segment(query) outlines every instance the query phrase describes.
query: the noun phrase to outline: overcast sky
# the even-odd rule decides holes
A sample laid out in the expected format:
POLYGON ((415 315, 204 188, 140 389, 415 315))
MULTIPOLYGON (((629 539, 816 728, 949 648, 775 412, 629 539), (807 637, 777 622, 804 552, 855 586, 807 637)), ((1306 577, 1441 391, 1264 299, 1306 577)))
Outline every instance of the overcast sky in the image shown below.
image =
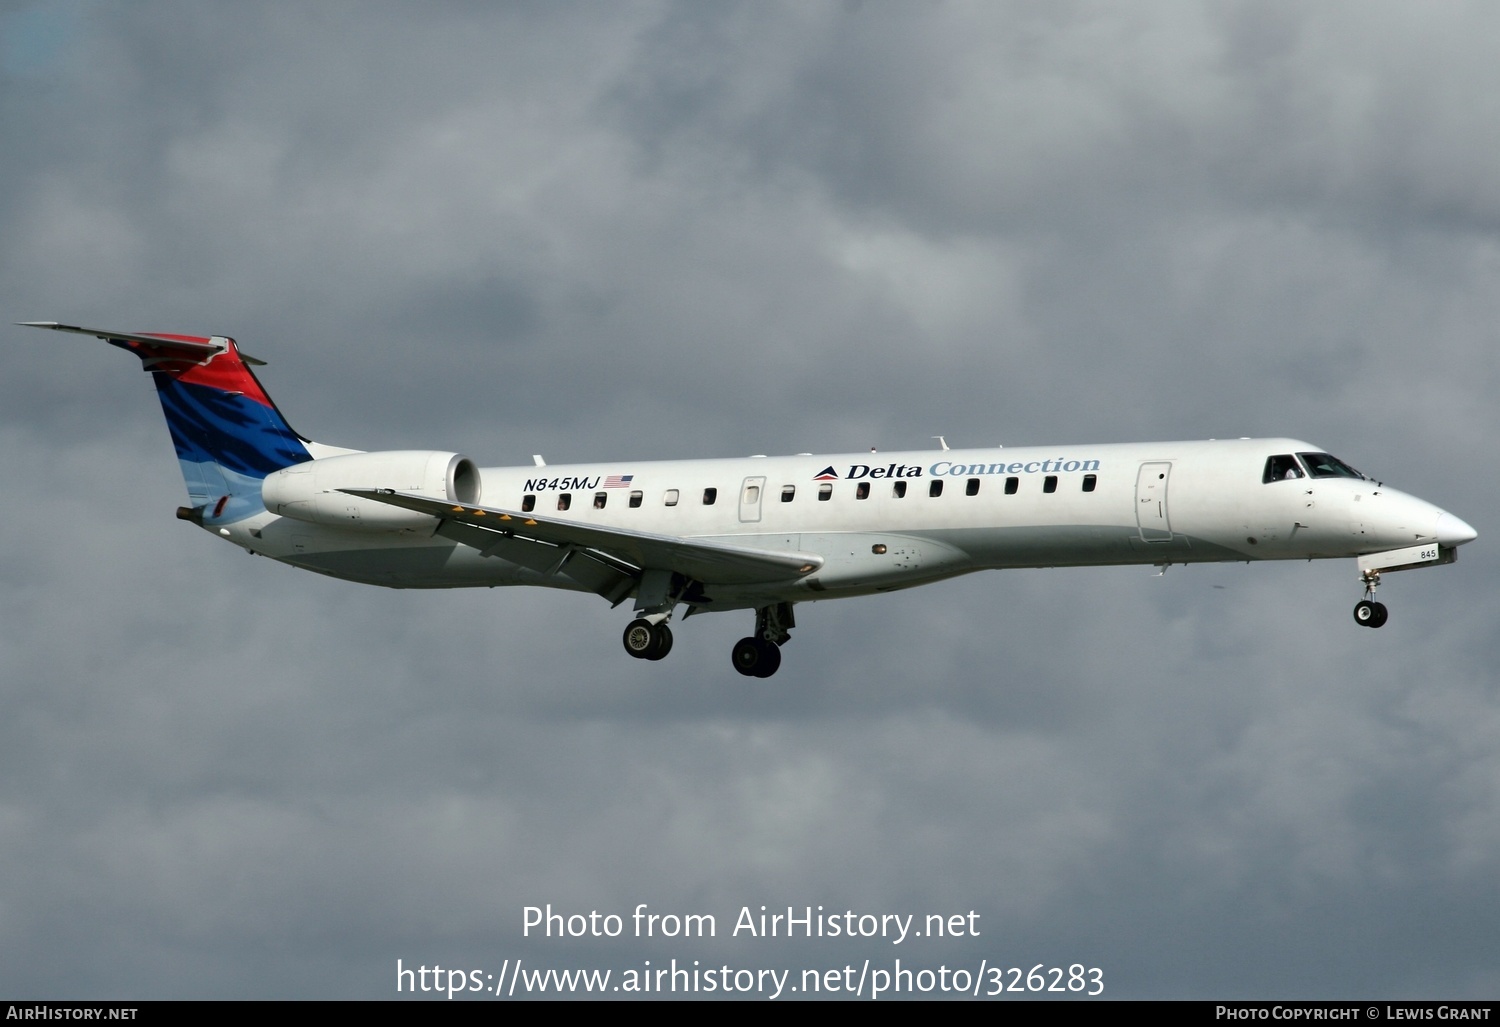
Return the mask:
POLYGON ((46 319, 122 330, 233 334, 299 432, 335 446, 456 449, 486 464, 934 448, 933 435, 972 446, 1291 434, 1458 514, 1481 532, 1455 566, 1387 577, 1388 626, 1359 630, 1354 562, 995 572, 900 594, 803 607, 780 674, 764 682, 734 674, 727 653, 752 620, 744 611, 682 622, 666 662, 631 661, 618 640, 629 614, 588 596, 532 590, 394 592, 334 581, 246 555, 171 517, 185 493, 149 382, 132 359, 90 339, 0 327, 0 696, 0 996, 394 998, 397 962, 497 972, 507 957, 535 966, 640 968, 646 959, 763 968, 1097 965, 1110 997, 1496 997, 1500 992, 1500 616, 1493 551, 1500 352, 1500 7, 1475 3, 221 3, 6 2, 0 18, 0 322, 46 319), (977 939, 793 943, 728 937, 742 905, 871 913, 980 913, 977 939), (715 914, 714 941, 525 939, 524 906, 715 914))

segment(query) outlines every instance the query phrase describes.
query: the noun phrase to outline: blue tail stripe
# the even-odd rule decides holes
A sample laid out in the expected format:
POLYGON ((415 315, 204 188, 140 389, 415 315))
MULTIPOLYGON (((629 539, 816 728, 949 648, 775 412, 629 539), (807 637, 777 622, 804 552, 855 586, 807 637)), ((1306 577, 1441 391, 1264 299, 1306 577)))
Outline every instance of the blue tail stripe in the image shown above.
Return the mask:
POLYGON ((312 459, 307 449, 274 408, 268 407, 246 396, 176 380, 163 372, 153 374, 177 455, 183 463, 216 464, 238 479, 260 480, 276 470, 312 459))

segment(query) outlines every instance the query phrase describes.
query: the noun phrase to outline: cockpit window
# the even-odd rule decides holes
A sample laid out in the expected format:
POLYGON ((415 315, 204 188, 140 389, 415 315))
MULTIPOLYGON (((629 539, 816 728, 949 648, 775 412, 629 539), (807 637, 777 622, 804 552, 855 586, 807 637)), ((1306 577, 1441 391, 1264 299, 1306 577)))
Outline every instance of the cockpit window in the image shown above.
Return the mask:
POLYGON ((1302 478, 1304 474, 1295 457, 1290 454, 1271 456, 1266 463, 1263 478, 1263 484, 1281 480, 1302 478))
POLYGON ((1306 464, 1313 478, 1342 477, 1360 479, 1365 479, 1365 475, 1330 454, 1324 453, 1300 453, 1299 455, 1306 464))

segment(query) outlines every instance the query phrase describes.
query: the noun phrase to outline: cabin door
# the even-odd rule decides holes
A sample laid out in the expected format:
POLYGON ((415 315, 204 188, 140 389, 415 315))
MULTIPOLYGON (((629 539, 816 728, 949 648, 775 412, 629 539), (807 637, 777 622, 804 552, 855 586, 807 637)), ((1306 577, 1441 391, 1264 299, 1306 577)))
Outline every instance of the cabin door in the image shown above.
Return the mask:
POLYGON ((1150 462, 1142 464, 1139 470, 1136 489, 1136 511, 1140 538, 1147 542, 1168 542, 1173 538, 1169 520, 1168 487, 1171 462, 1150 462))
POLYGON ((761 519, 761 507, 765 486, 766 478, 762 476, 744 478, 740 495, 739 516, 740 523, 758 523, 761 519))

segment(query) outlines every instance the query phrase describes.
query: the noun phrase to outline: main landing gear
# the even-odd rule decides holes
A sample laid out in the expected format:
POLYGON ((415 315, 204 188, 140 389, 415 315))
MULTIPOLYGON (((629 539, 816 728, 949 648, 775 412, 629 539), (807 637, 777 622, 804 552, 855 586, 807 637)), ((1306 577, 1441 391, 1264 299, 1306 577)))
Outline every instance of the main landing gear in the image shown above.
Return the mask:
POLYGON ((674 640, 667 623, 676 605, 682 601, 691 583, 686 577, 664 570, 647 570, 642 572, 637 589, 636 618, 628 624, 623 634, 622 643, 627 653, 636 659, 661 660, 670 652, 674 640))
POLYGON ((781 655, 779 647, 775 644, 766 640, 752 637, 744 637, 733 646, 731 657, 734 667, 741 674, 752 677, 767 678, 774 674, 781 664, 781 655))
POLYGON ((772 606, 762 607, 756 611, 756 625, 754 634, 738 641, 732 649, 731 658, 735 669, 742 675, 767 679, 777 672, 781 663, 780 647, 790 638, 790 631, 795 625, 791 603, 784 602, 772 606))
POLYGON ((1387 607, 1374 599, 1380 576, 1379 571, 1373 570, 1362 573, 1362 580, 1365 585, 1365 599, 1356 604, 1353 611, 1354 620, 1363 627, 1378 628, 1385 624, 1388 618, 1387 607))
POLYGON ((666 622, 654 623, 644 618, 639 618, 627 625, 622 640, 626 652, 634 658, 653 660, 661 660, 670 652, 673 642, 673 636, 666 622))
MULTIPOLYGON (((776 673, 781 663, 780 646, 789 640, 791 630, 795 625, 791 602, 785 602, 756 609, 755 634, 737 641, 732 650, 731 657, 734 667, 741 675, 766 679, 776 673)), ((673 642, 672 633, 666 622, 667 613, 637 610, 646 614, 630 622, 623 633, 622 642, 627 653, 636 659, 661 660, 670 652, 673 642)))

